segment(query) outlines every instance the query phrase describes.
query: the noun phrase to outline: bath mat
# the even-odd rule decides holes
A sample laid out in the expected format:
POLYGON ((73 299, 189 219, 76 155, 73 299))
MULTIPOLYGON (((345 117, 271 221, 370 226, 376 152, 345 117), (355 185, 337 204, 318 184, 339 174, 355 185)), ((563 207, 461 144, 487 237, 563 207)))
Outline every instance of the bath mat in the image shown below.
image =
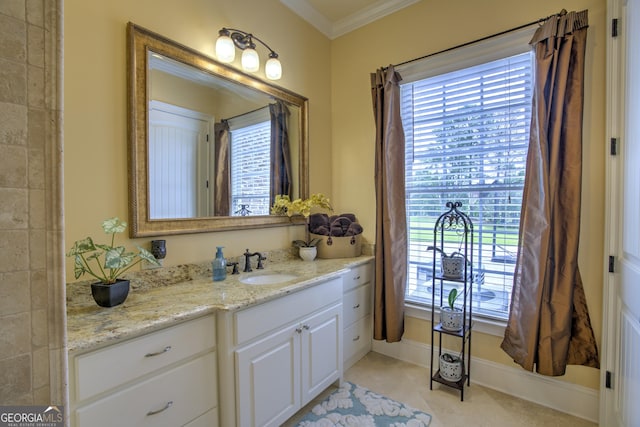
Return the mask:
POLYGON ((342 386, 317 405, 298 422, 297 427, 356 427, 428 427, 432 419, 430 415, 393 400, 352 383, 344 382, 342 386))

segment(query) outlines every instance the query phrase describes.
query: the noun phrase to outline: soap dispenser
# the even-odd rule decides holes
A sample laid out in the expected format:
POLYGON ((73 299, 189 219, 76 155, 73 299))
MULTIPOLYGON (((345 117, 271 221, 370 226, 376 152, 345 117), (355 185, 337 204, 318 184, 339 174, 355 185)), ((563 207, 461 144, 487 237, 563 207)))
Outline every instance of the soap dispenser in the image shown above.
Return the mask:
POLYGON ((225 279, 227 274, 226 263, 226 259, 225 259, 222 251, 223 247, 219 246, 218 245, 216 255, 212 263, 213 275, 213 281, 221 281, 225 279))

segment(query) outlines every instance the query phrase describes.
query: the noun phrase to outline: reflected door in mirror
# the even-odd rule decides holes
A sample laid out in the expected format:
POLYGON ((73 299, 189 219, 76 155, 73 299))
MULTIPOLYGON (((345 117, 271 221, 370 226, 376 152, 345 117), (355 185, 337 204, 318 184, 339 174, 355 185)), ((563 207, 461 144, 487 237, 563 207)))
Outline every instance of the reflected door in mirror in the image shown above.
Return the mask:
POLYGON ((149 111, 149 213, 151 219, 188 218, 212 216, 213 186, 210 186, 212 171, 211 144, 210 140, 212 116, 161 102, 151 101, 149 111))

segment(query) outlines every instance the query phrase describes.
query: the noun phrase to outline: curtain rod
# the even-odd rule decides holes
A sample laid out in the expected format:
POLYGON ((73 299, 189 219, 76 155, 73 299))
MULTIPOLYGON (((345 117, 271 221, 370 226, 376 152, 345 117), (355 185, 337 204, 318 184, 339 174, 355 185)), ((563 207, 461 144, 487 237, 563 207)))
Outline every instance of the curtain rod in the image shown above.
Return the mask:
POLYGON ((260 107, 250 111, 225 119, 221 119, 221 122, 231 120, 250 114, 257 112, 261 110, 269 107, 269 105, 265 105, 267 106, 260 107))
MULTIPOLYGON (((537 24, 540 24, 551 18, 563 16, 568 12, 563 8, 559 13, 548 16, 529 23, 525 24, 484 37, 471 41, 467 42, 448 48, 416 58, 412 59, 393 65, 395 67, 401 66, 447 52, 480 42, 515 31, 537 24)), ((385 71, 388 67, 384 67, 385 71)))

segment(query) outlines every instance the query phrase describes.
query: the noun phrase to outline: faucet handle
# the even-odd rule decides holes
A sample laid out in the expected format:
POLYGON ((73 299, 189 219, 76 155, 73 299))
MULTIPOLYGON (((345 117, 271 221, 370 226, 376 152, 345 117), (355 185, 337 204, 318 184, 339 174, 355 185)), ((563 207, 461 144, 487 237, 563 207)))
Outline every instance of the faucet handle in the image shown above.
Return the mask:
POLYGON ((267 258, 260 253, 257 253, 258 257, 258 263, 256 268, 259 269, 263 269, 264 267, 262 261, 266 260, 267 258))
POLYGON ((227 265, 227 267, 233 267, 231 275, 235 275, 239 274, 238 264, 240 263, 236 262, 228 262, 227 265))

